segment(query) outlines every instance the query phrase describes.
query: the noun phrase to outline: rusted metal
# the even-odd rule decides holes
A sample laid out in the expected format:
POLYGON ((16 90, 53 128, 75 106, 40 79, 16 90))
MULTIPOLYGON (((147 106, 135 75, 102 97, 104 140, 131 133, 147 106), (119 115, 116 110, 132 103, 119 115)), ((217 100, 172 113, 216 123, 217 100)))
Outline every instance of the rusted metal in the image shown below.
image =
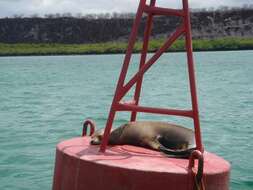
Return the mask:
POLYGON ((189 163, 188 167, 191 172, 193 172, 193 170, 195 163, 195 159, 198 159, 198 167, 196 177, 196 181, 199 185, 200 184, 203 177, 204 163, 204 159, 203 155, 200 151, 196 150, 192 152, 189 159, 189 163))
POLYGON ((90 128, 90 135, 91 137, 94 133, 96 128, 96 125, 94 121, 90 119, 88 119, 83 123, 83 127, 82 136, 86 136, 87 134, 88 125, 90 128))

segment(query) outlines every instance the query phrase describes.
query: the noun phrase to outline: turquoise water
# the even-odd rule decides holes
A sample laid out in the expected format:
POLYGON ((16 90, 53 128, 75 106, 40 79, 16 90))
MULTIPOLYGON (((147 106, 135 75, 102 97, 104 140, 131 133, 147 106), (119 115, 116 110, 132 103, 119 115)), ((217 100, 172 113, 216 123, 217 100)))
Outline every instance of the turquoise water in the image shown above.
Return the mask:
MULTIPOLYGON (((121 66, 123 55, 91 55, 89 56, 8 57, 0 57, 0 190, 47 190, 51 189, 54 162, 55 146, 59 141, 81 135, 82 121, 89 116, 96 121, 99 127, 104 126, 121 66)), ((197 79, 198 83, 199 104, 203 138, 206 150, 213 152, 230 161, 232 165, 231 190, 248 190, 253 189, 253 165, 251 161, 253 154, 253 125, 253 51, 239 51, 237 52, 211 52, 195 53, 197 79)), ((190 100, 187 77, 187 73, 184 53, 164 54, 159 63, 149 71, 145 77, 144 87, 141 101, 143 105, 177 108, 190 108, 190 100)), ((147 119, 170 121, 192 127, 192 120, 143 114, 138 116, 141 121, 147 119)), ((118 114, 115 125, 125 122, 128 118, 128 114, 118 114)), ((137 67, 139 55, 134 55, 129 77, 137 67)))

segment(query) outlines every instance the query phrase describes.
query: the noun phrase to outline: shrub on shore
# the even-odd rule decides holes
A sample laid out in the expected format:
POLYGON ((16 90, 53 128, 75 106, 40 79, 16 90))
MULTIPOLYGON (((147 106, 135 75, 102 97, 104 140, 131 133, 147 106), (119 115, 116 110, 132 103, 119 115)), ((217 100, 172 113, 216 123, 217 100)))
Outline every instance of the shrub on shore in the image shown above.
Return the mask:
MULTIPOLYGON (((45 44, 47 43, 39 44, 8 44, 0 43, 0 56, 30 55, 59 55, 82 54, 106 54, 121 53, 125 53, 127 46, 127 42, 108 42, 104 43, 84 44, 45 44)), ((233 50, 246 50, 253 49, 253 38, 222 38, 218 39, 214 39, 210 40, 200 39, 193 40, 193 47, 195 51, 210 51, 233 50)), ((154 39, 150 41, 149 48, 149 52, 154 52, 160 48, 164 42, 165 39, 154 39)), ((175 52, 184 51, 184 40, 178 39, 172 46, 168 51, 175 52)), ((141 51, 142 47, 142 42, 137 42, 134 48, 134 52, 137 53, 141 51)))

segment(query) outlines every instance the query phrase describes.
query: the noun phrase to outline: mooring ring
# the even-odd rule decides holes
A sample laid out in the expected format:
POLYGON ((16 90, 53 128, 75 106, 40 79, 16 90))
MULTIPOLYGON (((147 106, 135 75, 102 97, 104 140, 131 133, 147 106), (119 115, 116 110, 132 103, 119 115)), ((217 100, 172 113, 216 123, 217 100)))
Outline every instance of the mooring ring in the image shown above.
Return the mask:
POLYGON ((90 128, 90 135, 91 137, 94 133, 96 128, 96 125, 94 121, 90 119, 88 119, 83 123, 83 127, 82 136, 86 136, 87 135, 87 131, 88 125, 90 128))
POLYGON ((194 150, 191 154, 189 159, 189 163, 188 167, 192 172, 192 168, 193 169, 195 164, 194 160, 197 159, 198 159, 198 167, 196 176, 196 180, 198 184, 200 184, 203 176, 204 162, 204 158, 203 154, 199 151, 198 150, 194 150))

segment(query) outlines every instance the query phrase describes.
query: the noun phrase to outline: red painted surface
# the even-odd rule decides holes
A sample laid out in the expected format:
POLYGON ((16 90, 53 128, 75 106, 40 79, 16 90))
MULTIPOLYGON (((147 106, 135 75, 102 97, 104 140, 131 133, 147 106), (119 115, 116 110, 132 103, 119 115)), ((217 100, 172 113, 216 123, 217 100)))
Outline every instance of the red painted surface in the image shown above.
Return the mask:
POLYGON ((110 132, 115 118, 116 112, 121 111, 127 111, 131 112, 131 121, 135 121, 137 117, 137 113, 140 112, 156 114, 174 115, 176 116, 189 117, 193 119, 195 135, 196 147, 199 151, 203 152, 204 150, 201 138, 201 131, 200 127, 198 105, 196 87, 193 56, 192 49, 192 40, 190 18, 188 3, 188 0, 182 0, 183 9, 173 9, 158 7, 156 5, 156 0, 151 0, 149 5, 146 4, 148 0, 140 0, 139 6, 137 12, 130 37, 128 47, 120 75, 106 125, 104 136, 100 149, 101 152, 105 152, 108 142, 110 132), (144 106, 140 106, 139 103, 140 96, 143 79, 144 74, 154 65, 161 56, 178 38, 183 36, 185 39, 185 46, 187 54, 187 59, 189 75, 189 83, 191 95, 192 108, 188 110, 181 110, 162 108, 155 108, 144 106), (149 60, 146 60, 150 36, 153 24, 153 17, 157 15, 175 16, 182 17, 182 23, 157 51, 149 60), (143 40, 143 45, 139 67, 139 71, 127 82, 125 81, 133 51, 133 49, 137 36, 138 29, 144 13, 148 14, 143 40), (135 93, 131 104, 127 103, 122 103, 122 100, 132 87, 135 87, 135 93))
MULTIPOLYGON (((177 190, 193 190, 193 177, 190 169, 189 168, 189 159, 183 159, 169 158, 158 152, 142 148, 127 145, 121 146, 108 147, 106 153, 101 153, 98 146, 89 145, 90 137, 82 137, 65 141, 58 144, 56 154, 55 173, 54 177, 53 190, 100 190, 104 189, 113 190, 162 190, 166 189, 177 190)), ((229 174, 230 166, 228 162, 213 154, 205 152, 204 171, 203 181, 207 190, 229 190, 229 174)))
MULTIPOLYGON (((166 189, 177 190, 197 190, 195 181, 196 179, 198 185, 202 186, 201 190, 216 190, 229 190, 229 180, 230 166, 228 162, 213 154, 205 152, 202 144, 195 77, 194 68, 190 19, 188 0, 182 0, 183 7, 181 10, 156 7, 156 0, 151 0, 149 5, 146 4, 146 0, 140 0, 138 9, 129 41, 128 47, 107 121, 103 140, 101 146, 93 146, 89 145, 89 137, 77 138, 62 142, 57 146, 53 190, 145 190, 162 190, 166 189), (189 159, 182 159, 170 158, 158 152, 138 147, 130 146, 116 146, 112 147, 108 146, 108 140, 115 116, 117 111, 127 111, 131 112, 131 121, 135 121, 137 117, 138 112, 179 116, 193 118, 195 137, 197 151, 194 151, 189 159), (187 110, 180 110, 164 108, 156 108, 139 105, 140 96, 143 78, 144 74, 150 69, 167 49, 182 35, 185 39, 185 46, 187 54, 187 58, 192 107, 187 110), (182 23, 149 60, 147 60, 147 53, 151 31, 152 31, 153 19, 155 15, 177 16, 182 18, 182 23), (125 81, 133 50, 134 45, 137 37, 138 28, 141 22, 144 13, 148 14, 144 34, 143 48, 138 71, 128 82, 125 81), (132 87, 136 87, 133 99, 128 102, 123 99, 132 87)), ((90 126, 90 134, 94 133, 95 123, 89 119, 83 126, 83 135, 86 135, 88 126, 90 126)))

